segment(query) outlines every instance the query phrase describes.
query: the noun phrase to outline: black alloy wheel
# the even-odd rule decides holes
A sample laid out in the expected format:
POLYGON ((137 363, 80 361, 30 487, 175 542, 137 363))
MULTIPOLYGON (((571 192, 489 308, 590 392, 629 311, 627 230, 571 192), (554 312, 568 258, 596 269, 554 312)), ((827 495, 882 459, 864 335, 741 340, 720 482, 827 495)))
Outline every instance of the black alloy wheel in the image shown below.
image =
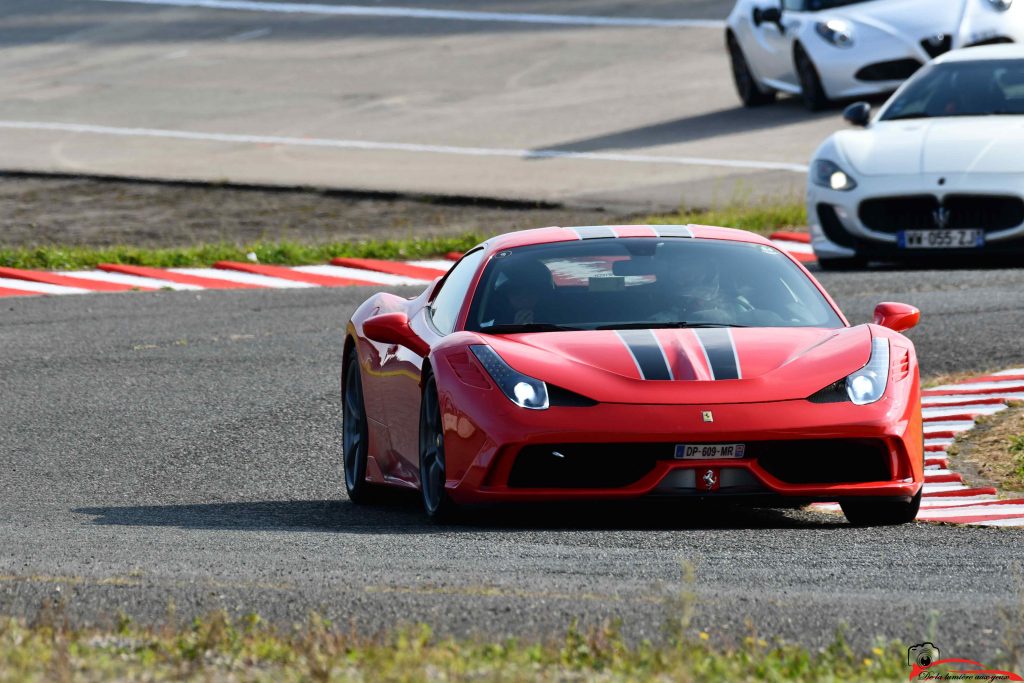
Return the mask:
POLYGON ((829 105, 830 101, 826 94, 817 69, 809 56, 800 44, 796 44, 794 51, 794 62, 801 89, 801 94, 805 107, 810 111, 820 111, 829 105))
POLYGON ((857 526, 885 526, 905 524, 911 522, 916 518, 919 511, 923 492, 923 485, 920 491, 908 502, 882 500, 877 501, 867 497, 860 499, 849 499, 840 503, 843 512, 850 524, 857 526))
POLYGON ((419 441, 420 485, 425 513, 432 519, 441 520, 450 518, 454 511, 454 506, 445 489, 446 469, 443 428, 436 380, 432 374, 428 374, 423 387, 420 416, 419 441))
POLYGON ((366 471, 368 448, 368 425, 363 395, 360 367, 357 352, 353 349, 349 351, 343 382, 343 464, 345 483, 349 499, 356 504, 371 503, 374 485, 366 481, 366 471))
POLYGON ((727 37, 727 45, 730 56, 735 86, 738 94, 745 107, 756 107, 772 103, 776 98, 776 91, 772 90, 765 92, 760 89, 750 69, 746 59, 735 37, 730 33, 727 37))

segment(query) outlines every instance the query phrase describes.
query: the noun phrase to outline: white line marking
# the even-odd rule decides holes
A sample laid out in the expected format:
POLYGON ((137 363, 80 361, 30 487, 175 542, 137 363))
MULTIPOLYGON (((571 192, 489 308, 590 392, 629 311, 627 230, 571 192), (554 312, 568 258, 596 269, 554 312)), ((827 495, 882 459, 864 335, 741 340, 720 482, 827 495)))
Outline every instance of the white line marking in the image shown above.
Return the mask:
POLYGON ((1024 368, 1015 368, 1001 371, 992 374, 1001 376, 1004 375, 1013 375, 1024 374, 1024 368))
POLYGON ((1024 516, 1019 518, 1003 520, 994 520, 982 523, 985 526, 1008 527, 1015 527, 1024 526, 1024 516))
POLYGON ((557 25, 572 26, 684 28, 706 28, 723 29, 726 22, 719 20, 691 19, 668 19, 546 14, 489 12, 434 9, 421 9, 406 7, 372 7, 353 5, 332 5, 309 3, 258 2, 250 0, 98 0, 98 1, 159 6, 192 7, 211 9, 252 11, 291 14, 315 14, 324 15, 423 19, 557 25))
POLYGON ((446 260, 415 260, 407 262, 408 264, 427 268, 431 268, 446 272, 456 263, 454 261, 446 260))
POLYGON ((929 408, 925 407, 922 411, 924 418, 971 414, 988 415, 1003 411, 1008 408, 1006 405, 994 404, 976 404, 968 405, 947 407, 929 408))
POLYGON ((772 244, 781 249, 791 253, 796 253, 813 254, 814 252, 812 247, 810 244, 788 240, 771 240, 772 244))
POLYGON ((271 34, 272 30, 269 28, 264 28, 262 29, 252 30, 233 35, 226 38, 226 41, 234 43, 247 41, 264 37, 271 34))
POLYGON ((14 278, 0 278, 0 287, 5 288, 31 292, 36 292, 44 294, 85 294, 90 293, 90 290, 51 284, 18 279, 14 278))
POLYGON ((931 388, 934 390, 996 390, 1006 389, 1019 391, 1024 388, 1024 381, 1017 379, 1011 380, 1003 380, 980 382, 967 382, 960 384, 944 385, 931 388))
POLYGON ((43 130, 128 137, 143 137, 214 142, 258 144, 374 151, 388 151, 482 157, 505 157, 525 160, 557 159, 693 166, 703 166, 807 173, 807 165, 767 161, 606 153, 576 152, 560 150, 541 150, 469 147, 337 139, 215 133, 161 129, 118 127, 73 123, 20 121, 0 121, 0 128, 23 130, 43 130))
POLYGON ((292 270, 335 277, 353 279, 389 285, 425 285, 430 282, 425 280, 366 270, 332 265, 311 265, 293 267, 292 270))
POLYGON ((219 279, 270 288, 312 288, 318 285, 238 271, 219 269, 193 268, 173 268, 169 271, 202 277, 219 279))
POLYGON ((964 496, 956 497, 952 496, 942 497, 922 498, 921 509, 932 508, 970 506, 977 505, 981 503, 998 500, 997 496, 986 494, 972 496, 964 496))
POLYGON ((974 421, 944 421, 942 422, 928 422, 924 423, 924 432, 926 437, 930 434, 937 432, 946 432, 944 431, 960 432, 970 430, 974 425, 974 421))
POLYGON ((1007 392, 1005 393, 969 394, 963 394, 955 395, 949 394, 938 396, 930 396, 921 398, 924 405, 954 401, 960 402, 973 401, 989 399, 1003 399, 1024 400, 1024 392, 1007 392))
POLYGON ((1004 505, 1002 506, 983 506, 966 508, 962 507, 946 510, 929 510, 923 513, 918 517, 920 518, 925 516, 930 519, 940 519, 950 517, 973 516, 1006 515, 1019 515, 1024 517, 1024 506, 1018 505, 1004 505))
POLYGON ((62 272, 58 274, 96 281, 118 283, 138 287, 145 287, 157 289, 165 288, 175 290, 203 290, 203 287, 189 284, 177 283, 166 280, 144 277, 121 273, 102 271, 75 271, 71 272, 62 272))

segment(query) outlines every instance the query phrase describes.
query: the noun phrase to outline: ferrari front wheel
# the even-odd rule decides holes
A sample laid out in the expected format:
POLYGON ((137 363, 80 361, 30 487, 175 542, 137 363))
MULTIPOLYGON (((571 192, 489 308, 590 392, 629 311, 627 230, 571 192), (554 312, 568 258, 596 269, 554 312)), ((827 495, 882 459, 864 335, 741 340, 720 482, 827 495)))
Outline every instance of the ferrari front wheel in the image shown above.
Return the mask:
POLYGON ((419 435, 419 457, 420 485, 425 513, 432 519, 441 520, 452 517, 455 507, 446 490, 446 466, 443 428, 436 378, 430 373, 424 382, 421 404, 419 435))
POLYGON ((373 485, 366 481, 366 469, 368 449, 368 426, 363 396, 360 367, 357 352, 352 348, 346 362, 343 383, 343 416, 342 429, 344 478, 348 497, 353 503, 360 504, 370 502, 372 498, 373 485))
POLYGON ((923 487, 916 495, 907 502, 887 500, 877 501, 867 497, 860 499, 851 499, 840 503, 843 513, 851 524, 857 526, 874 526, 897 525, 912 522, 917 516, 920 507, 923 491, 923 487))

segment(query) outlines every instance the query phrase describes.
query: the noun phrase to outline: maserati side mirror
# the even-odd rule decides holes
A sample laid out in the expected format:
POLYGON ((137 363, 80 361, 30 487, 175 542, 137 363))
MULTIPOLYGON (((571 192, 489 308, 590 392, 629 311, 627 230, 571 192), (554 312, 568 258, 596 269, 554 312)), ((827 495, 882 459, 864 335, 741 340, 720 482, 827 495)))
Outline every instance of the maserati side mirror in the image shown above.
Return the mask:
POLYGON ((916 326, 920 320, 920 311, 916 307, 901 303, 889 302, 884 302, 877 305, 875 309, 873 323, 885 327, 897 332, 903 332, 916 326))
POLYGON ((856 102, 846 107, 843 112, 843 118, 852 125, 859 127, 866 127, 870 121, 871 113, 871 105, 867 102, 856 102))
POLYGON ((378 343, 399 345, 409 349, 418 355, 425 357, 429 352, 429 346, 411 329, 407 315, 400 312, 394 312, 375 316, 368 319, 363 323, 363 332, 367 338, 378 343))

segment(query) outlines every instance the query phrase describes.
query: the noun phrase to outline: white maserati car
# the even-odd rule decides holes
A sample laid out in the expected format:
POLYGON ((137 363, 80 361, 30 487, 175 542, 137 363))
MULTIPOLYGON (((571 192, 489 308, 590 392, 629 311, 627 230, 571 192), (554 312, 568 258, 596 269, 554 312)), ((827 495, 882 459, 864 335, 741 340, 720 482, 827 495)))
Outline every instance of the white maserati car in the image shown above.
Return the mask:
POLYGON ((1000 43, 1024 42, 1024 0, 738 0, 727 21, 726 41, 738 94, 747 107, 773 102, 777 92, 801 95, 808 109, 819 110, 831 101, 891 92, 927 62, 955 48, 1000 43))
POLYGON ((848 106, 843 116, 856 127, 833 134, 816 150, 809 168, 807 203, 813 248, 823 269, 858 266, 870 260, 908 261, 940 256, 960 258, 985 255, 1019 258, 1024 255, 1024 46, 998 45, 953 51, 937 59, 914 75, 872 116, 870 104, 861 102, 848 106))

